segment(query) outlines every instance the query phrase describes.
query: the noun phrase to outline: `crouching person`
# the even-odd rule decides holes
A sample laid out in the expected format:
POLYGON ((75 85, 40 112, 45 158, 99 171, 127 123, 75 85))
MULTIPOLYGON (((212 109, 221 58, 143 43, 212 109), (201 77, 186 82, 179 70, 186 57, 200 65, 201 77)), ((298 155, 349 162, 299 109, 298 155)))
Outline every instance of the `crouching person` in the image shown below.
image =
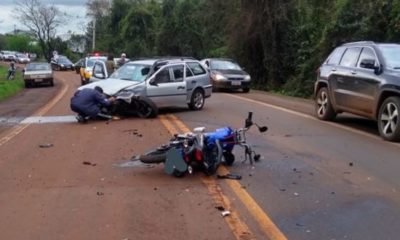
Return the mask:
POLYGON ((93 89, 86 89, 78 90, 71 99, 71 105, 70 103, 71 110, 77 113, 77 117, 78 122, 83 123, 87 122, 90 119, 97 119, 108 120, 112 119, 112 116, 106 113, 102 112, 103 107, 104 108, 108 109, 115 100, 114 97, 107 98, 103 93, 103 89, 97 86, 93 89))

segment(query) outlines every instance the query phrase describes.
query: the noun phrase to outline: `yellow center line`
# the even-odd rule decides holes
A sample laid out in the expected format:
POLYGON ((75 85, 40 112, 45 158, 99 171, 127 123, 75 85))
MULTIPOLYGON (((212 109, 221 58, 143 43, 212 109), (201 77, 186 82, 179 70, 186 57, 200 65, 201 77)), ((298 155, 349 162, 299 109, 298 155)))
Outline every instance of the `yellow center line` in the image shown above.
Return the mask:
MULTIPOLYGON (((278 240, 286 240, 287 238, 273 222, 271 219, 263 210, 251 196, 237 181, 230 181, 226 181, 228 185, 238 197, 241 201, 258 223, 261 229, 266 235, 269 239, 278 240)), ((218 186, 215 180, 210 178, 203 177, 203 182, 208 188, 210 192, 213 196, 216 202, 222 202, 228 206, 231 205, 227 197, 223 195, 221 190, 219 189, 219 195, 214 193, 214 188, 218 186)), ((174 115, 168 113, 167 118, 171 120, 182 132, 189 132, 190 130, 187 126, 174 115)), ((243 235, 237 235, 238 233, 235 228, 237 227, 230 222, 231 219, 226 218, 229 225, 234 232, 235 236, 239 239, 243 239, 243 235)), ((238 214, 235 213, 234 220, 233 221, 239 224, 243 227, 249 229, 244 223, 240 221, 238 214)), ((218 173, 222 175, 229 173, 228 169, 223 166, 219 166, 218 173)), ((249 230, 240 230, 240 231, 248 233, 253 236, 249 230)), ((163 122, 167 121, 166 117, 163 116, 163 122)), ((172 125, 169 122, 168 125, 172 125)), ((175 133, 177 133, 175 128, 175 133)))
MULTIPOLYGON (((65 83, 63 79, 61 79, 62 85, 62 89, 50 102, 46 104, 32 115, 33 116, 42 116, 48 112, 66 93, 68 90, 68 85, 66 84, 65 83)), ((31 123, 27 123, 25 124, 20 124, 14 127, 13 127, 8 131, 6 133, 4 137, 0 138, 0 146, 4 145, 6 143, 19 134, 29 126, 31 125, 31 123)))

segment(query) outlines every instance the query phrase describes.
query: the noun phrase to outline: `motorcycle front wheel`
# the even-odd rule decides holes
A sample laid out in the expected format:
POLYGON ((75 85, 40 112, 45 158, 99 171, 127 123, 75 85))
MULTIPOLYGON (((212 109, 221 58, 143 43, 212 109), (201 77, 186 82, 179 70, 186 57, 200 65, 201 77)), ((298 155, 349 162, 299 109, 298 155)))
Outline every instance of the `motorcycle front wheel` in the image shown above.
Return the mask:
POLYGON ((213 175, 217 171, 219 164, 219 149, 217 145, 215 145, 209 149, 204 149, 203 151, 204 171, 206 175, 213 175))
POLYGON ((166 150, 155 150, 139 156, 136 158, 138 159, 142 162, 148 164, 154 164, 161 163, 166 161, 166 150))

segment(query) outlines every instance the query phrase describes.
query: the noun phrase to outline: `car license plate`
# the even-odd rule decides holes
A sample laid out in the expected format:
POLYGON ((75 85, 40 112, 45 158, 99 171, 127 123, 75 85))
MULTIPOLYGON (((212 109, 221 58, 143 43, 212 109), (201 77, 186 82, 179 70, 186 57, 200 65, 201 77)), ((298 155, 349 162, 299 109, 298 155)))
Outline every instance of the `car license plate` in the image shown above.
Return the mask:
POLYGON ((34 79, 35 82, 42 82, 44 80, 42 79, 34 79))
POLYGON ((231 85, 236 86, 240 86, 241 85, 241 81, 231 81, 231 85))

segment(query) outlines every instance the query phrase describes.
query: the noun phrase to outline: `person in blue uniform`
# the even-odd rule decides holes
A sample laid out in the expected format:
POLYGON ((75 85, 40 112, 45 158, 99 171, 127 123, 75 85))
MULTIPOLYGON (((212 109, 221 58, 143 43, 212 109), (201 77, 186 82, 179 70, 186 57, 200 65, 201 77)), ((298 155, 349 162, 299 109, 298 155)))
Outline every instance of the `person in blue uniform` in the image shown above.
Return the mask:
POLYGON ((103 93, 103 89, 97 85, 93 90, 88 88, 77 91, 71 99, 71 103, 70 104, 71 110, 77 113, 77 117, 78 122, 84 123, 91 119, 99 119, 108 120, 112 119, 112 116, 106 113, 102 112, 102 108, 108 109, 116 99, 113 97, 107 98, 103 93))

